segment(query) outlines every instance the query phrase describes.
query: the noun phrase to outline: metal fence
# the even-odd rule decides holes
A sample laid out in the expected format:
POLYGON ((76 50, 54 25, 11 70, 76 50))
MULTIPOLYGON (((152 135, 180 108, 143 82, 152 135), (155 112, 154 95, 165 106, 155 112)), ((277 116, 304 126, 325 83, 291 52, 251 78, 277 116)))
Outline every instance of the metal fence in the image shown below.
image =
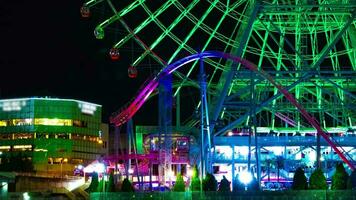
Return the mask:
POLYGON ((126 193, 122 192, 110 193, 90 193, 90 200, 112 200, 116 199, 125 200, 158 200, 224 200, 356 200, 356 190, 341 190, 337 191, 325 190, 306 190, 304 191, 272 191, 249 192, 230 192, 226 193, 220 192, 206 192, 202 193, 198 192, 165 192, 143 193, 126 193))

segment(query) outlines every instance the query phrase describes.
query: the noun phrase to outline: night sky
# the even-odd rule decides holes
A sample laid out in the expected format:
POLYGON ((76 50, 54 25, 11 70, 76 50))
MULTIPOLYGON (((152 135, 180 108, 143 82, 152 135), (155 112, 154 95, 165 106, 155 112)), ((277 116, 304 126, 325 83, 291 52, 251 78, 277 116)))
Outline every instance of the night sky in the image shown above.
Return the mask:
MULTIPOLYGON (((133 97, 139 87, 147 77, 142 76, 136 79, 130 79, 127 75, 127 68, 131 58, 129 52, 124 52, 120 61, 112 62, 108 56, 108 52, 113 42, 94 39, 93 31, 95 26, 95 20, 81 18, 79 10, 84 1, 69 0, 52 2, 19 0, 2 2, 0 8, 0 65, 1 69, 0 88, 0 99, 38 96, 39 97, 47 96, 59 98, 70 98, 97 103, 103 105, 103 121, 107 122, 110 114, 119 108, 133 97)), ((138 121, 145 121, 142 117, 138 121)))

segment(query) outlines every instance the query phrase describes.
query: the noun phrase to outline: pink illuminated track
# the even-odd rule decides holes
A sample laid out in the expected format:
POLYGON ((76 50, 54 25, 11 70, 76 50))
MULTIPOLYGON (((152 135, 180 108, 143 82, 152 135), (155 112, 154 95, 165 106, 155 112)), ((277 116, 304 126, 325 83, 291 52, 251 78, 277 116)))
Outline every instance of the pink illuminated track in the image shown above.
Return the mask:
POLYGON ((322 136, 326 141, 340 157, 351 169, 352 171, 356 168, 353 165, 345 156, 334 143, 329 136, 326 131, 321 128, 319 124, 297 101, 289 92, 280 85, 267 73, 262 70, 258 70, 257 66, 252 63, 248 61, 232 55, 226 53, 214 51, 207 51, 201 53, 192 55, 179 60, 169 65, 161 71, 158 75, 145 85, 138 95, 134 100, 129 106, 123 108, 121 112, 117 115, 111 118, 110 122, 118 126, 122 125, 132 118, 134 114, 138 111, 145 102, 151 93, 157 88, 159 79, 173 72, 178 69, 182 66, 188 63, 199 59, 210 58, 223 58, 241 64, 250 70, 264 77, 280 91, 298 110, 309 123, 316 129, 318 134, 322 136))

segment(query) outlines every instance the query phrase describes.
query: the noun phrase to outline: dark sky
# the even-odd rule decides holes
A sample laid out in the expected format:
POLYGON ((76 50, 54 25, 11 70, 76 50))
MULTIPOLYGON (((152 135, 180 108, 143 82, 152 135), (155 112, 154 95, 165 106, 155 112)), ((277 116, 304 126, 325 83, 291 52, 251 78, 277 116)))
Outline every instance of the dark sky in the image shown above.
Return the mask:
POLYGON ((72 98, 97 103, 103 105, 103 120, 107 121, 110 114, 131 99, 143 82, 144 78, 130 79, 127 75, 127 68, 129 64, 129 52, 121 61, 112 62, 108 56, 108 52, 112 44, 105 41, 96 40, 93 34, 95 23, 93 19, 82 19, 79 11, 83 1, 67 0, 52 2, 38 1, 16 0, 2 2, 0 8, 0 92, 0 99, 9 98, 40 96, 48 96, 62 98, 72 98))

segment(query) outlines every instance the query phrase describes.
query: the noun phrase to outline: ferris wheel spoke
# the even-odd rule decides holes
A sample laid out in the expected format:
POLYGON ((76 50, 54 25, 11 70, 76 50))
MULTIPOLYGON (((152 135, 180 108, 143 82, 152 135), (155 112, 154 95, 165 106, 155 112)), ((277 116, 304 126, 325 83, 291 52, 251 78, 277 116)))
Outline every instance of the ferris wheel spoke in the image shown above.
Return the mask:
MULTIPOLYGON (((179 45, 181 45, 183 42, 176 36, 171 32, 166 30, 168 30, 157 18, 153 21, 160 27, 164 33, 167 32, 167 35, 179 45)), ((209 63, 217 68, 224 70, 224 66, 221 64, 214 61, 210 59, 206 59, 206 62, 209 63)), ((196 53, 198 53, 194 49, 185 44, 184 43, 184 48, 189 52, 193 54, 196 53)), ((143 4, 143 6, 148 14, 151 16, 152 16, 152 14, 148 8, 143 4)), ((142 59, 143 61, 144 57, 148 55, 151 50, 147 50, 147 52, 144 52, 143 54, 142 59)), ((132 66, 137 66, 141 61, 136 60, 138 61, 133 63, 132 62, 132 66)), ((216 31, 215 31, 211 34, 214 35, 215 35, 216 31)), ((148 47, 147 49, 149 49, 148 47)), ((140 57, 139 58, 140 60, 140 57)))
MULTIPOLYGON (((282 35, 280 35, 280 39, 278 43, 279 49, 278 47, 278 52, 275 52, 270 45, 270 44, 267 43, 267 38, 263 38, 259 33, 255 31, 255 34, 262 40, 262 44, 265 44, 267 48, 270 51, 266 52, 265 51, 265 55, 272 65, 272 66, 276 66, 275 69, 279 70, 282 66, 287 72, 288 70, 288 69, 286 65, 284 63, 282 58, 284 54, 283 55, 284 50, 283 49, 285 39, 284 41, 284 38, 286 38, 282 35), (279 62, 275 63, 270 59, 273 58, 277 58, 275 57, 279 58, 276 60, 279 62), (268 55, 267 57, 267 53, 269 53, 272 55, 268 55)), ((254 35, 251 35, 251 39, 253 39, 256 43, 261 50, 262 48, 262 47, 259 42, 254 35)), ((257 53, 257 55, 263 54, 262 53, 262 52, 257 53)), ((292 77, 294 76, 292 74, 288 74, 292 77)))
POLYGON ((95 35, 98 39, 103 39, 104 37, 104 29, 111 24, 115 22, 125 15, 133 10, 143 3, 146 0, 136 0, 125 8, 119 12, 115 13, 115 14, 98 25, 96 27, 94 31, 95 35))
MULTIPOLYGON (((206 42, 203 48, 202 47, 202 51, 205 51, 208 46, 213 38, 215 37, 215 34, 221 25, 226 16, 227 16, 228 12, 225 12, 223 16, 221 17, 214 30, 206 42)), ((197 65, 198 61, 195 61, 192 66, 189 70, 186 76, 189 77, 191 74, 196 65, 197 65)), ((187 79, 183 79, 181 85, 179 86, 174 94, 174 96, 176 96, 180 89, 184 84, 187 79)), ((208 88, 209 88, 212 81, 216 72, 217 68, 216 69, 215 67, 214 72, 208 83, 208 88)), ((228 47, 228 46, 229 45, 225 46, 228 47)))
POLYGON ((89 1, 84 3, 83 6, 89 7, 89 8, 94 6, 104 1, 105 0, 91 0, 89 1))
POLYGON ((133 63, 133 64, 131 65, 136 66, 149 54, 150 50, 152 50, 166 37, 173 28, 177 26, 177 25, 189 11, 193 9, 199 2, 199 0, 195 0, 189 4, 185 11, 186 12, 181 13, 172 23, 157 39, 153 42, 149 48, 149 50, 145 50, 133 63))
MULTIPOLYGON (((156 18, 164 12, 172 5, 175 0, 172 0, 168 1, 160 7, 157 11, 153 13, 149 13, 151 17, 148 18, 134 29, 134 30, 127 35, 117 43, 114 46, 114 48, 119 48, 123 45, 129 40, 136 34, 137 34, 148 25, 152 22, 156 20, 156 18)), ((146 5, 143 2, 142 7, 146 10, 148 9, 146 5)))
POLYGON ((353 67, 353 70, 356 71, 356 49, 351 47, 355 47, 356 45, 356 27, 354 26, 350 26, 348 30, 348 35, 344 35, 343 38, 344 43, 347 49, 351 49, 348 51, 348 55, 353 67))
POLYGON ((178 53, 182 50, 184 46, 193 35, 195 32, 200 26, 206 18, 210 13, 212 9, 213 9, 215 5, 218 1, 219 0, 215 0, 209 7, 205 12, 201 18, 190 31, 188 35, 185 38, 183 42, 176 50, 172 55, 168 61, 168 63, 171 63, 176 57, 178 53))
MULTIPOLYGON (((211 27, 202 22, 196 17, 190 13, 188 13, 187 16, 190 21, 194 24, 200 23, 200 27, 199 28, 206 32, 209 35, 211 35, 214 31, 211 27)), ((215 31, 215 38, 219 40, 227 45, 232 46, 237 45, 239 44, 236 44, 228 37, 223 34, 219 33, 220 32, 215 31)), ((180 11, 183 12, 185 8, 181 3, 177 2, 175 4, 180 11)), ((228 10, 223 14, 229 14, 230 10, 228 10)))

